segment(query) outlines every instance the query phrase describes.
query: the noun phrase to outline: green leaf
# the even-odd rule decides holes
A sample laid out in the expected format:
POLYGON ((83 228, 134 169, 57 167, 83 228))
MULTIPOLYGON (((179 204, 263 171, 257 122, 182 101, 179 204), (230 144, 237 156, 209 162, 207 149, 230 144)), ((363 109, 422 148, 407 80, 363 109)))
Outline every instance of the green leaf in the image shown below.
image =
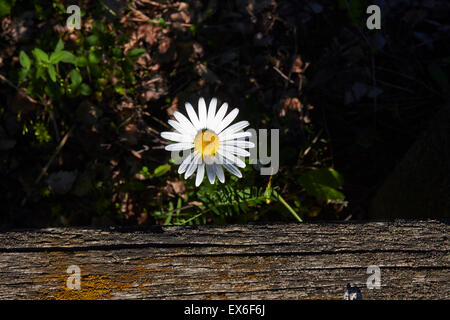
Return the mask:
POLYGON ((147 179, 149 179, 150 178, 150 174, 148 170, 148 167, 144 166, 143 166, 139 173, 145 177, 147 179))
POLYGON ((160 17, 157 21, 157 25, 163 28, 167 27, 167 25, 164 19, 165 18, 160 17))
POLYGON ((91 46, 100 44, 99 43, 99 39, 98 35, 94 34, 87 37, 87 43, 91 46))
POLYGON ((19 58, 20 63, 25 70, 29 70, 31 66, 31 61, 27 54, 24 51, 20 51, 19 58))
POLYGON ((10 0, 0 0, 0 18, 2 17, 10 14, 12 3, 14 1, 10 0))
POLYGON ((95 51, 90 51, 88 57, 89 62, 93 64, 98 64, 101 60, 101 58, 99 54, 94 52, 95 51))
POLYGON ((44 87, 44 91, 48 96, 53 98, 57 96, 58 95, 58 91, 56 90, 54 86, 51 85, 51 83, 49 83, 44 87))
POLYGON ((42 49, 36 48, 33 51, 33 53, 38 60, 47 63, 49 63, 49 59, 48 54, 41 50, 42 49))
POLYGON ((332 183, 334 188, 338 188, 342 186, 344 183, 343 177, 335 170, 331 168, 328 168, 328 173, 334 178, 330 179, 330 183, 332 183))
POLYGON ((50 78, 53 82, 56 82, 56 72, 53 64, 49 64, 51 65, 48 65, 48 71, 50 78))
POLYGON ((125 94, 126 90, 122 85, 118 84, 117 83, 114 87, 114 90, 118 93, 122 95, 125 94))
POLYGON ((75 58, 77 59, 76 60, 75 65, 82 67, 84 67, 88 65, 88 59, 84 56, 79 56, 75 58))
POLYGON ((47 69, 41 66, 38 66, 36 69, 36 77, 37 79, 41 79, 45 80, 47 79, 46 76, 47 72, 46 71, 47 69))
POLYGON ((64 48, 64 44, 62 40, 60 39, 59 39, 56 45, 54 52, 58 52, 63 50, 64 48))
POLYGON ((25 69, 21 69, 18 74, 19 79, 17 80, 22 81, 26 78, 26 77, 29 71, 30 70, 25 69))
POLYGON ((92 26, 94 34, 95 33, 103 33, 107 31, 106 27, 102 21, 99 21, 95 20, 92 26))
POLYGON ((336 189, 342 186, 343 180, 339 173, 333 169, 321 168, 323 169, 314 170, 304 173, 299 179, 299 184, 304 188, 307 193, 311 195, 319 198, 326 201, 342 201, 345 199, 345 195, 336 189))
POLYGON ((113 57, 118 58, 122 58, 124 56, 123 51, 119 48, 112 48, 110 53, 113 57))
POLYGON ((71 53, 67 51, 63 51, 64 53, 64 54, 61 59, 61 62, 67 63, 76 64, 76 56, 71 53))
POLYGON ((64 51, 53 52, 50 57, 50 59, 49 59, 51 64, 56 64, 60 62, 70 63, 72 64, 76 64, 76 58, 72 53, 62 50, 64 51))
POLYGON ((43 123, 37 123, 33 126, 35 137, 36 135, 37 140, 41 143, 45 142, 49 142, 51 140, 51 136, 48 133, 47 129, 43 123))
POLYGON ((56 64, 61 61, 62 56, 64 55, 64 51, 59 51, 57 52, 53 52, 50 57, 50 59, 49 59, 51 64, 56 64))
POLYGON ((168 172, 170 169, 170 165, 168 164, 164 164, 166 165, 161 165, 157 167, 154 171, 154 176, 157 177, 161 176, 168 172))
POLYGON ((189 29, 191 32, 193 36, 196 36, 198 32, 198 27, 195 25, 191 25, 189 28, 189 29))
POLYGON ((92 91, 90 87, 87 84, 83 83, 82 83, 80 89, 80 93, 83 95, 87 96, 91 95, 92 91))
POLYGON ((146 52, 147 51, 143 48, 135 48, 137 49, 133 49, 128 52, 128 56, 133 59, 136 59, 146 52))
POLYGON ((72 89, 76 89, 82 82, 82 77, 80 73, 75 69, 73 69, 70 74, 71 80, 71 87, 72 89))
POLYGON ((215 214, 220 215, 220 211, 213 205, 211 205, 210 208, 215 214))

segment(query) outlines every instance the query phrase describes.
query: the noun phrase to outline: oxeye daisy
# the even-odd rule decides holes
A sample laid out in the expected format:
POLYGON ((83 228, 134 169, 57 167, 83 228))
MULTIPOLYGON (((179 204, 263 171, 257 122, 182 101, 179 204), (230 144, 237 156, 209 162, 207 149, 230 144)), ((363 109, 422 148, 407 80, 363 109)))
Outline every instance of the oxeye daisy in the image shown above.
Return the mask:
POLYGON ((179 151, 190 150, 189 155, 183 160, 178 169, 179 174, 184 174, 185 179, 189 178, 197 170, 195 185, 198 186, 202 183, 206 172, 209 182, 214 185, 216 176, 220 182, 224 183, 225 177, 222 166, 241 179, 242 174, 237 167, 244 168, 246 164, 238 156, 249 156, 250 154, 246 149, 254 147, 254 143, 245 140, 251 136, 251 133, 242 130, 249 125, 249 121, 241 121, 229 126, 234 120, 238 114, 239 110, 235 108, 227 115, 228 104, 224 102, 216 114, 217 99, 213 98, 210 102, 208 110, 204 98, 200 98, 198 104, 198 115, 190 103, 185 104, 188 117, 179 112, 174 112, 174 116, 176 120, 169 120, 168 122, 175 130, 175 132, 161 132, 163 138, 176 142, 165 147, 166 151, 179 151))

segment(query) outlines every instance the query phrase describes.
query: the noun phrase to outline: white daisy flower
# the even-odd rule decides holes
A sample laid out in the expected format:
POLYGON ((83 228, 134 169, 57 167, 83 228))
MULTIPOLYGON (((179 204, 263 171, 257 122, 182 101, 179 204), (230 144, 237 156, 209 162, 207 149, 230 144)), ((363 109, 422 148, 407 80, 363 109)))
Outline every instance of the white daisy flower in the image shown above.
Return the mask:
POLYGON ((213 98, 210 103, 208 110, 204 98, 200 98, 198 104, 198 116, 189 102, 185 104, 186 109, 189 119, 178 111, 173 114, 176 120, 169 120, 168 122, 175 130, 175 132, 162 132, 160 137, 176 142, 165 147, 166 151, 175 151, 190 150, 191 152, 183 161, 179 167, 178 171, 179 175, 183 173, 186 180, 197 170, 195 185, 199 186, 202 182, 205 175, 205 170, 210 183, 214 184, 216 176, 220 182, 224 183, 225 179, 224 172, 222 166, 241 179, 242 175, 237 167, 245 168, 245 163, 238 157, 241 156, 245 157, 251 155, 246 149, 255 147, 253 143, 245 140, 251 136, 251 132, 244 132, 243 129, 249 125, 249 121, 241 121, 229 126, 238 114, 239 110, 235 108, 229 114, 225 116, 228 108, 228 104, 224 102, 216 114, 217 99, 213 98))

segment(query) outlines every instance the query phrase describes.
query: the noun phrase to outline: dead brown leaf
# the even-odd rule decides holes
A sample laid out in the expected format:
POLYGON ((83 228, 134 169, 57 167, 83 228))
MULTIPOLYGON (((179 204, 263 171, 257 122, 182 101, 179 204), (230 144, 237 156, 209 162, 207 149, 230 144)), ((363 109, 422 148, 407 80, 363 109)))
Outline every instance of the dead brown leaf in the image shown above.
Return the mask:
POLYGON ((172 39, 168 37, 163 37, 159 42, 158 49, 158 53, 157 57, 160 64, 161 62, 162 64, 171 62, 172 61, 176 58, 176 53, 174 44, 172 39))
POLYGON ((180 12, 172 13, 170 16, 170 20, 176 22, 188 23, 190 22, 190 18, 185 12, 181 11, 180 12))
POLYGON ((167 110, 168 115, 171 117, 172 117, 174 112, 178 110, 178 101, 179 101, 178 97, 175 97, 172 102, 170 106, 167 110))
POLYGON ((281 109, 280 113, 280 117, 283 117, 287 115, 290 111, 292 112, 296 112, 301 113, 302 109, 302 105, 299 99, 295 97, 291 98, 287 98, 284 102, 281 109))
POLYGON ((303 72, 303 68, 304 64, 300 56, 297 56, 294 60, 294 61, 292 65, 291 72, 294 73, 301 73, 303 72))
POLYGON ((143 24, 141 25, 140 25, 137 31, 137 39, 141 40, 142 39, 146 42, 151 46, 153 46, 157 41, 157 33, 162 29, 149 24, 143 24))
POLYGON ((175 180, 173 181, 168 181, 168 184, 172 189, 174 193, 179 195, 184 198, 185 196, 184 191, 185 193, 186 189, 184 181, 179 180, 175 180))

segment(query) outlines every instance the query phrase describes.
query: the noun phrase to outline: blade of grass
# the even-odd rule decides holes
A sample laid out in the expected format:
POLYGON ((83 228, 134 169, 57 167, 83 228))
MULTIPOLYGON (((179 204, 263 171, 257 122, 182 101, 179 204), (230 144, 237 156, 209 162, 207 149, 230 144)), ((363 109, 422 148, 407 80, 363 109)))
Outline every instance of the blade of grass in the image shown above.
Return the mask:
POLYGON ((298 215, 295 211, 282 197, 277 191, 273 190, 272 191, 273 195, 282 203, 295 218, 301 223, 304 221, 298 216, 298 215))
POLYGON ((164 225, 170 225, 171 223, 171 221, 174 209, 173 206, 173 204, 170 200, 169 205, 169 213, 165 221, 164 225))

